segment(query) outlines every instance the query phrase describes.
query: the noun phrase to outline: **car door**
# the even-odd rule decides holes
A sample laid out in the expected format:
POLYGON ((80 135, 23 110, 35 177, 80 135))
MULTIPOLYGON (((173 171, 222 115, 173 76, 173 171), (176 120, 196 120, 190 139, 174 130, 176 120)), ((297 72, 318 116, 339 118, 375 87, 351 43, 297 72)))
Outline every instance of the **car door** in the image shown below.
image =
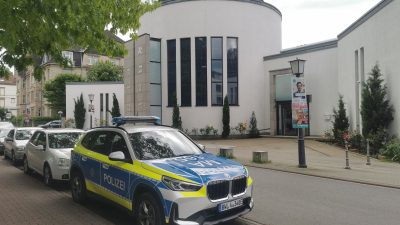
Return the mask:
POLYGON ((41 146, 44 148, 40 149, 35 148, 34 151, 34 160, 33 165, 40 174, 43 174, 43 169, 44 163, 46 159, 46 154, 48 150, 46 146, 47 146, 47 143, 46 136, 45 132, 39 131, 38 134, 39 132, 36 142, 36 147, 41 146))
POLYGON ((133 167, 132 159, 129 152, 128 147, 123 135, 121 133, 113 131, 108 132, 109 137, 108 138, 111 142, 111 147, 109 153, 114 152, 120 151, 124 153, 125 159, 130 162, 115 161, 109 160, 108 155, 102 163, 101 169, 102 187, 112 194, 113 197, 110 199, 128 208, 131 206, 129 198, 129 189, 130 191, 129 183, 130 171, 132 171, 133 167))
POLYGON ((28 162, 30 168, 36 170, 38 169, 35 166, 34 168, 34 163, 36 155, 35 155, 37 151, 36 152, 35 146, 36 148, 37 139, 40 133, 40 132, 36 131, 33 135, 26 146, 26 155, 28 162))

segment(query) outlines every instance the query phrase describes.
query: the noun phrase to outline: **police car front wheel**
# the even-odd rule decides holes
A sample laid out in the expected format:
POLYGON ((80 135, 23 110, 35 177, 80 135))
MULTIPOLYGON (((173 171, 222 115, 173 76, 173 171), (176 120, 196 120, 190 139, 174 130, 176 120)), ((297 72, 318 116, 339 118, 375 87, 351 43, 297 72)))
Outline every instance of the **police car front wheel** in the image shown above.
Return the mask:
POLYGON ((139 196, 136 202, 135 213, 135 215, 137 222, 136 224, 141 225, 163 225, 164 223, 163 215, 158 203, 154 196, 148 193, 144 193, 139 196))
POLYGON ((72 172, 70 180, 72 197, 74 201, 81 204, 85 203, 86 199, 86 186, 82 174, 78 172, 72 172))

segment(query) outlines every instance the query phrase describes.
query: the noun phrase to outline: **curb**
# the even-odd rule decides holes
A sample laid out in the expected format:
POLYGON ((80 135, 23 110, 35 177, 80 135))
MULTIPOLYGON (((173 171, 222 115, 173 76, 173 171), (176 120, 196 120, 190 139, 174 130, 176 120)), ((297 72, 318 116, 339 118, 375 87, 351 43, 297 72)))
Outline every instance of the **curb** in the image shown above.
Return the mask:
POLYGON ((269 225, 271 224, 266 224, 255 221, 247 218, 241 217, 237 218, 237 220, 238 220, 245 223, 249 225, 269 225))
POLYGON ((296 174, 314 177, 329 179, 347 182, 349 182, 367 185, 376 186, 380 187, 396 189, 400 189, 400 186, 389 185, 387 184, 383 184, 371 182, 358 180, 354 180, 336 177, 313 174, 302 172, 288 170, 276 168, 273 168, 258 166, 246 163, 244 165, 248 167, 258 168, 261 169, 265 169, 269 170, 282 172, 296 174))

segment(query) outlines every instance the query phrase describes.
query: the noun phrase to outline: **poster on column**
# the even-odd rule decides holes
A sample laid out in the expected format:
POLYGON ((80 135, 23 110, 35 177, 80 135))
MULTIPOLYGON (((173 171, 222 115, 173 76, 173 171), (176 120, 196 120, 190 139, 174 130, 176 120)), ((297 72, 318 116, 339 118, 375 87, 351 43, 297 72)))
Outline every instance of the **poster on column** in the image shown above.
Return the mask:
POLYGON ((293 77, 292 80, 292 122, 293 128, 308 128, 309 124, 309 119, 306 91, 305 81, 303 77, 293 77))

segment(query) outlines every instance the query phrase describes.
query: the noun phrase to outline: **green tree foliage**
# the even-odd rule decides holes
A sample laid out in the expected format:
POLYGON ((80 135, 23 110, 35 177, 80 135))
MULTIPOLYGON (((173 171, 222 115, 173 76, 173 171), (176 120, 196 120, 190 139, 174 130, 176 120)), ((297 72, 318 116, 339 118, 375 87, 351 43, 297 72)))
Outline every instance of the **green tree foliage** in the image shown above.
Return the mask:
POLYGON ((253 138, 258 137, 259 137, 260 134, 258 129, 257 126, 257 121, 256 116, 254 111, 253 111, 250 119, 249 130, 249 136, 253 138))
POLYGON ((177 99, 175 94, 174 93, 173 100, 173 107, 172 123, 172 127, 182 130, 182 121, 181 119, 179 107, 177 103, 177 99))
POLYGON ((55 112, 62 111, 65 115, 66 109, 66 95, 65 91, 67 82, 78 82, 82 81, 82 79, 79 75, 73 74, 59 74, 57 77, 52 80, 47 81, 44 86, 44 90, 43 94, 49 104, 49 107, 53 109, 55 112))
POLYGON ((9 79, 12 75, 12 73, 9 68, 2 64, 0 64, 0 78, 9 79))
POLYGON ((345 106, 344 108, 343 96, 339 95, 338 105, 338 109, 337 111, 334 107, 333 112, 334 116, 333 127, 332 131, 333 131, 334 138, 336 142, 343 145, 344 144, 343 135, 346 132, 348 132, 349 126, 349 121, 347 116, 345 106))
POLYGON ((76 99, 74 99, 75 106, 74 113, 75 122, 76 128, 80 129, 84 129, 83 128, 85 121, 86 111, 83 98, 83 94, 81 93, 80 97, 76 99))
POLYGON ((116 65, 109 61, 104 61, 106 62, 99 62, 91 67, 88 73, 87 80, 90 81, 120 81, 124 78, 122 78, 123 71, 123 67, 116 65))
POLYGON ((37 1, 27 0, 9 1, 2 0, 0 6, 1 17, 0 24, 0 53, 0 64, 6 64, 11 67, 14 66, 17 71, 22 71, 29 65, 34 65, 35 69, 35 77, 40 80, 42 72, 38 62, 36 64, 33 56, 51 55, 55 61, 66 66, 69 62, 62 58, 62 50, 74 48, 78 46, 84 49, 95 48, 97 51, 110 56, 119 56, 125 53, 124 45, 109 37, 111 33, 115 35, 119 32, 125 34, 130 31, 137 31, 140 25, 139 19, 143 14, 156 8, 160 4, 152 0, 146 0, 142 1, 134 0, 120 0, 116 1, 106 0, 75 1, 69 0, 62 1, 46 0, 37 1), (106 27, 109 32, 103 32, 106 27))
POLYGON ((5 108, 4 107, 0 107, 0 119, 3 120, 6 118, 6 114, 7 112, 5 108))
POLYGON ((113 105, 112 109, 110 113, 111 113, 112 117, 120 117, 121 115, 120 111, 119 104, 118 100, 114 92, 113 95, 113 105))
POLYGON ((363 128, 362 129, 363 136, 371 140, 371 150, 372 154, 376 154, 381 147, 385 144, 388 138, 388 134, 387 130, 389 126, 393 119, 393 114, 394 110, 387 96, 387 86, 383 83, 384 81, 378 64, 373 67, 373 68, 367 81, 363 86, 362 95, 361 111, 362 121, 363 128))
POLYGON ((229 136, 230 132, 230 110, 229 105, 228 96, 225 96, 224 100, 223 111, 223 119, 222 117, 223 126, 222 137, 225 138, 229 136))

